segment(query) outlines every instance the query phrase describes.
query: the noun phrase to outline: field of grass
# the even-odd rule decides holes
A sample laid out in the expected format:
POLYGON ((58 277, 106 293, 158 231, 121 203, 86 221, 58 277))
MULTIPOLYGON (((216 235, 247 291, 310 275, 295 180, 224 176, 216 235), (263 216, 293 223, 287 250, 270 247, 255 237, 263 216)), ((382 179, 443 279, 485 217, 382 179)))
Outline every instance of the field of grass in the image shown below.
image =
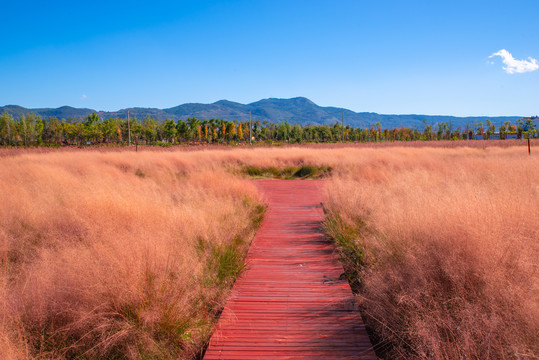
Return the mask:
POLYGON ((358 294, 365 319, 376 335, 379 353, 390 359, 531 359, 539 357, 539 164, 538 157, 529 157, 518 148, 458 149, 403 149, 386 152, 365 152, 357 155, 354 164, 331 180, 327 187, 327 231, 336 240, 347 263, 347 274, 358 294))
POLYGON ((101 149, 65 151, 0 150, 0 354, 2 358, 99 358, 166 359, 199 357, 234 281, 243 266, 243 258, 264 209, 250 177, 328 178, 326 189, 327 231, 340 247, 349 277, 381 354, 388 358, 535 358, 539 352, 539 280, 537 272, 539 253, 539 160, 519 143, 519 147, 499 147, 497 142, 482 142, 481 147, 369 146, 321 146, 244 149, 216 148, 193 151, 101 149))
POLYGON ((170 153, 137 153, 61 153, 10 157, 0 160, 0 247, 1 275, 0 282, 0 352, 3 358, 149 358, 194 358, 211 336, 217 313, 222 309, 232 283, 243 265, 243 259, 263 208, 253 185, 195 157, 180 157, 170 153))

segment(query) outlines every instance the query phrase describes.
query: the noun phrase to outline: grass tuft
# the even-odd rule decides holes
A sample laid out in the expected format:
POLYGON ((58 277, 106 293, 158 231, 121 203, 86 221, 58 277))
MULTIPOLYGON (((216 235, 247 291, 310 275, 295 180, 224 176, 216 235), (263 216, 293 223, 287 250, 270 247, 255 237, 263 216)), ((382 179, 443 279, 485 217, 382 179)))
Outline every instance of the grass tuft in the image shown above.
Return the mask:
POLYGON ((135 172, 135 175, 141 178, 145 178, 146 176, 146 174, 141 171, 141 170, 137 168, 135 172))
POLYGON ((316 179, 329 176, 331 172, 332 168, 328 166, 324 166, 302 165, 303 166, 296 167, 290 166, 281 168, 275 167, 267 167, 245 166, 242 172, 250 177, 259 178, 294 179, 300 178, 303 179, 316 179))

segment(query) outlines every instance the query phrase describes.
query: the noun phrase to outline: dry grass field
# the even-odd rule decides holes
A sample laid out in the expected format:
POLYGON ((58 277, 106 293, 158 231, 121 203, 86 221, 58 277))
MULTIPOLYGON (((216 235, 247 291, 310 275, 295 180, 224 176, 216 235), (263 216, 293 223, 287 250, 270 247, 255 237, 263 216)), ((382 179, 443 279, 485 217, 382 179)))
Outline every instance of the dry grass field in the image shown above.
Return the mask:
POLYGON ((245 254, 263 209, 262 202, 248 178, 246 169, 266 169, 269 173, 295 174, 297 169, 332 169, 319 175, 328 177, 326 188, 327 231, 339 246, 366 320, 373 330, 381 354, 388 358, 452 359, 457 358, 536 358, 539 353, 539 276, 539 163, 537 155, 528 156, 525 147, 484 146, 479 147, 349 146, 236 149, 205 148, 201 151, 144 151, 136 153, 122 150, 32 151, 1 150, 0 159, 0 357, 26 359, 108 358, 153 359, 196 358, 206 343, 236 275, 241 271, 245 254))
POLYGON ((390 151, 374 151, 357 154, 354 164, 333 178, 327 187, 328 231, 337 241, 348 261, 347 268, 358 292, 365 319, 375 331, 380 352, 390 359, 536 359, 539 355, 539 157, 530 157, 519 148, 456 149, 401 149, 390 151))
POLYGON ((171 153, 156 154, 152 153, 61 153, 10 157, 0 160, 0 243, 2 271, 0 282, 0 352, 3 358, 152 358, 194 358, 211 335, 217 312, 221 310, 235 276, 243 265, 242 261, 261 211, 261 203, 253 185, 195 157, 178 157, 171 153))

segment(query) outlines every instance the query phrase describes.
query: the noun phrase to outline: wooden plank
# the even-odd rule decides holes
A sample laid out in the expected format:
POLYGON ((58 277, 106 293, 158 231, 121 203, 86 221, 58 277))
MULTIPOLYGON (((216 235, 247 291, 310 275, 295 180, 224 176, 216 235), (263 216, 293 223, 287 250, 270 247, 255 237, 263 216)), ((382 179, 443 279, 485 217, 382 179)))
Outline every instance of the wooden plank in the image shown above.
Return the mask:
POLYGON ((322 181, 280 180, 263 180, 255 182, 268 204, 268 210, 254 239, 246 259, 246 271, 238 278, 203 359, 310 359, 314 358, 333 359, 376 359, 348 283, 339 277, 343 272, 333 246, 320 230, 323 213, 320 205, 322 181))

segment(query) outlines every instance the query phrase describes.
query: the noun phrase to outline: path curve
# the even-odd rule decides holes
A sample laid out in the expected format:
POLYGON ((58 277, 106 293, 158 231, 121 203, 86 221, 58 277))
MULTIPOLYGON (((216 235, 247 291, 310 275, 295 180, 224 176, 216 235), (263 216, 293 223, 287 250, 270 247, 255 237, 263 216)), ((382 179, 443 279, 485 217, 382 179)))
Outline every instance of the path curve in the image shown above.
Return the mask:
POLYGON ((331 243, 320 229, 324 215, 321 206, 323 180, 260 180, 254 182, 268 203, 267 211, 246 257, 247 269, 237 280, 203 359, 376 359, 360 315, 355 305, 353 295, 346 280, 340 279, 343 269, 331 243))

